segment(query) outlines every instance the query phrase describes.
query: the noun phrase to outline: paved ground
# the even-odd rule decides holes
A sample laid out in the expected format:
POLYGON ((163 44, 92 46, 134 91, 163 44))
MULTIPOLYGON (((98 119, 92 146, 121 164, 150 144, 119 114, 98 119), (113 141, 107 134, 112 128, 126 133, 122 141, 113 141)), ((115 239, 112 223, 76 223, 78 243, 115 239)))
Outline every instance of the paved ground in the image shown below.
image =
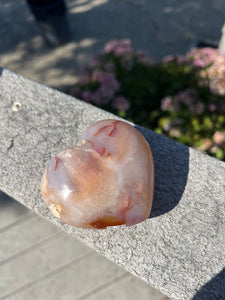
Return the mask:
POLYGON ((72 238, 65 233, 60 231, 54 226, 34 214, 26 208, 12 199, 6 198, 0 192, 0 300, 90 300, 102 299, 111 300, 115 299, 122 300, 134 300, 138 299, 145 300, 165 300, 164 296, 158 291, 154 289, 139 279, 126 272, 116 265, 110 262, 86 246, 72 238))
POLYGON ((81 66, 102 49, 105 42, 113 38, 130 38, 135 49, 143 49, 155 60, 171 53, 184 53, 200 40, 217 44, 221 35, 221 29, 225 19, 225 2, 221 0, 187 0, 183 1, 175 0, 156 1, 152 0, 68 0, 69 18, 72 34, 72 42, 56 49, 50 49, 44 45, 35 22, 24 0, 1 0, 0 7, 0 65, 42 83, 60 88, 74 83, 80 71, 81 66))

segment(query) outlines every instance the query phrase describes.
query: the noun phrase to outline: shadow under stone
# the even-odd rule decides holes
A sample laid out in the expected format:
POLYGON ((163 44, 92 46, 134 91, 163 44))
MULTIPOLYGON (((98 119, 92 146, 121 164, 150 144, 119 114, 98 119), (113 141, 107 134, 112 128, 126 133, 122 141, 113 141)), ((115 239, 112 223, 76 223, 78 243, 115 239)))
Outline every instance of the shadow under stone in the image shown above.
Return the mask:
POLYGON ((148 217, 155 217, 166 213, 173 209, 179 202, 185 189, 186 184, 188 175, 189 167, 189 148, 173 140, 160 135, 152 131, 146 129, 140 126, 136 125, 135 128, 141 132, 148 142, 151 148, 153 154, 155 169, 155 186, 153 204, 150 216, 148 217))
POLYGON ((0 189, 0 210, 2 210, 7 209, 5 208, 12 209, 14 211, 14 215, 18 215, 22 214, 26 211, 30 211, 25 206, 18 202, 14 199, 2 191, 0 189))
POLYGON ((213 278, 199 290, 196 294, 192 299, 195 300, 221 300, 225 299, 225 268, 213 278))

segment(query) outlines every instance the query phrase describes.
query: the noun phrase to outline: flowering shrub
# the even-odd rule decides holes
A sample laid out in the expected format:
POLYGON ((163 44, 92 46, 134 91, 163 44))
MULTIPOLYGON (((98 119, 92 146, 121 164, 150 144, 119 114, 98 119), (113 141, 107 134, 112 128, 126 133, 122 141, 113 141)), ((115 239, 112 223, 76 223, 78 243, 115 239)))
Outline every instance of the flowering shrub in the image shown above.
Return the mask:
POLYGON ((198 149, 225 161, 225 56, 218 50, 210 48, 193 49, 184 56, 167 56, 162 62, 154 63, 141 51, 133 52, 129 39, 119 41, 113 40, 105 45, 104 53, 95 57, 85 68, 78 82, 71 90, 72 95, 119 115, 143 126, 170 137, 180 142, 198 149))

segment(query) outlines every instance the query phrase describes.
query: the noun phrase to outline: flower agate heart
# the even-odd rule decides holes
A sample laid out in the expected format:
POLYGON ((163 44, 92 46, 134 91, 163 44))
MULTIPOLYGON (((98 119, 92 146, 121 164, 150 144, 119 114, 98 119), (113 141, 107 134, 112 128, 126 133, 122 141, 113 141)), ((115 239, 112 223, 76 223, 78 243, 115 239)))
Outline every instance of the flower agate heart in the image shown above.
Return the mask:
POLYGON ((143 135, 132 126, 124 122, 109 119, 97 122, 90 126, 84 133, 80 141, 80 145, 68 149, 61 152, 49 162, 42 179, 41 188, 43 198, 51 212, 62 221, 70 225, 85 228, 95 228, 99 229, 119 225, 133 225, 143 221, 149 216, 152 204, 154 185, 154 166, 152 154, 149 146, 143 135))

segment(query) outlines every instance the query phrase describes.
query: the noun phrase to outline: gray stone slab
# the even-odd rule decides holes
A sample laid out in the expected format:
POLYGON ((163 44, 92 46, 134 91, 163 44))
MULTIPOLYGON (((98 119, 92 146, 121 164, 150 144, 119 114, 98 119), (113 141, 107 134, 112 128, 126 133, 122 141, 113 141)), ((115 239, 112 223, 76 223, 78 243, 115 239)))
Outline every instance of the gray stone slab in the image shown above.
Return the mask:
POLYGON ((47 161, 59 151, 75 144, 84 129, 95 121, 113 116, 106 112, 54 90, 50 89, 5 70, 3 70, 0 80, 0 136, 1 140, 0 153, 0 183, 1 189, 39 214, 96 250, 109 259, 141 278, 167 295, 174 299, 204 299, 203 295, 212 295, 213 299, 219 299, 219 295, 224 295, 225 238, 225 164, 201 153, 141 127, 136 126, 146 138, 151 146, 154 158, 156 172, 154 202, 151 216, 147 221, 132 227, 111 228, 100 231, 78 229, 66 225, 57 220, 51 215, 41 199, 40 188, 41 177, 47 161), (15 101, 20 103, 18 111, 15 111, 15 101))
POLYGON ((73 262, 78 261, 86 256, 90 251, 88 248, 72 239, 68 235, 62 234, 50 240, 40 247, 37 248, 23 254, 15 258, 6 264, 0 265, 0 300, 4 299, 14 294, 40 280, 44 280, 60 269, 68 266, 73 262))
POLYGON ((122 300, 135 300, 139 299, 144 300, 162 300, 166 300, 163 295, 157 290, 152 288, 142 281, 138 279, 131 275, 125 276, 116 280, 111 284, 100 289, 81 299, 84 300, 91 300, 102 299, 113 300, 117 299, 122 300))
MULTIPOLYGON (((21 299, 26 300, 30 299, 34 300, 45 299, 49 300, 53 299, 66 297, 66 300, 71 299, 75 299, 75 295, 79 299, 88 299, 92 296, 99 299, 105 299, 109 300, 116 295, 116 299, 127 300, 127 289, 132 294, 133 299, 137 299, 137 293, 140 295, 142 300, 158 300, 161 293, 157 291, 141 280, 130 275, 121 270, 121 268, 110 262, 100 255, 96 258, 90 255, 80 260, 77 266, 72 263, 67 266, 55 271, 50 275, 42 277, 23 286, 16 290, 11 291, 9 286, 8 294, 12 294, 5 299, 21 299), (106 279, 105 270, 111 273, 112 277, 106 279), (96 275, 98 278, 98 284, 93 287, 93 285, 96 281, 96 275), (49 286, 53 287, 49 296, 49 286), (88 273, 83 281, 84 272, 88 273), (58 287, 58 282, 60 282, 63 288, 58 287), (107 297, 103 296, 107 292, 107 297)), ((37 249, 49 242, 49 239, 54 239, 56 234, 62 236, 67 234, 58 230, 54 225, 46 221, 42 218, 32 213, 32 218, 25 218, 18 224, 10 227, 0 234, 0 273, 3 271, 7 273, 12 269, 12 260, 16 263, 15 257, 18 259, 26 253, 33 258, 28 261, 29 265, 24 264, 23 269, 30 269, 36 264, 37 254, 37 249), (1 269, 2 264, 7 264, 7 268, 1 269), (35 250, 33 257, 32 250, 35 250)), ((58 258, 64 247, 74 248, 76 254, 79 242, 71 238, 63 241, 62 247, 55 248, 54 254, 51 250, 51 254, 58 258), (74 240, 72 246, 70 239, 74 240)), ((23 206, 14 200, 18 207, 23 206)), ((51 260, 46 262, 50 264, 49 268, 51 269, 51 260)), ((3 207, 2 212, 7 212, 3 207)), ((19 277, 21 272, 16 272, 19 277)), ((41 256, 42 247, 39 251, 41 256)))
POLYGON ((56 227, 51 224, 43 219, 33 214, 33 218, 25 218, 24 221, 15 226, 12 227, 0 234, 0 269, 2 263, 5 263, 12 258, 17 255, 17 256, 23 252, 31 248, 36 247, 46 241, 50 238, 56 235, 58 231, 56 227))
MULTIPOLYGON (((85 299, 86 295, 91 294, 95 291, 106 285, 110 285, 115 279, 124 276, 125 271, 115 265, 94 252, 91 253, 91 254, 80 260, 67 266, 60 271, 44 278, 43 280, 34 285, 32 285, 13 295, 7 298, 7 300, 24 300, 28 299, 37 300, 45 299, 64 300, 68 300, 85 299)), ((103 297, 98 299, 104 299, 103 297)), ((117 298, 122 300, 121 298, 117 298)))

